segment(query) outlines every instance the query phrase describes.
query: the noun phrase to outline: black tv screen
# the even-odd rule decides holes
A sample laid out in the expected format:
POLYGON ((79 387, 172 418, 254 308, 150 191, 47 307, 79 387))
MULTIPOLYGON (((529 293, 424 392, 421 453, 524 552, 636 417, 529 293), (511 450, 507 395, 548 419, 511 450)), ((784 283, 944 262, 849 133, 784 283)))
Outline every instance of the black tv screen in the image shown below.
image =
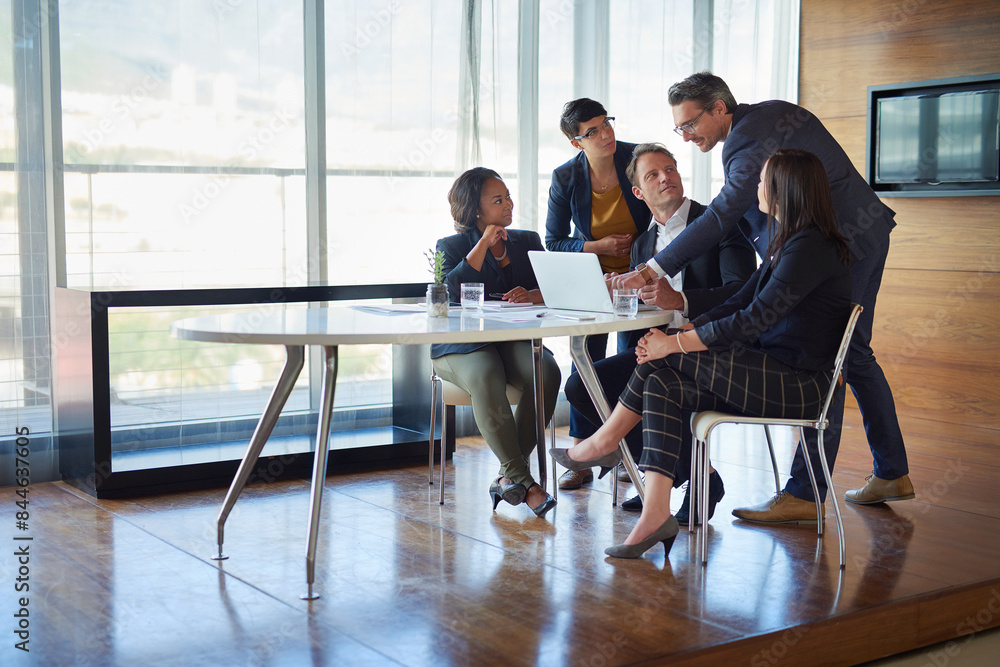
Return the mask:
POLYGON ((885 98, 878 100, 878 151, 876 165, 876 183, 891 183, 997 182, 1000 177, 1000 149, 997 142, 997 129, 1000 122, 1000 90, 988 90, 885 98))
POLYGON ((933 194, 1000 194, 1000 74, 953 79, 869 87, 868 159, 866 168, 870 184, 879 193, 913 196, 933 194))

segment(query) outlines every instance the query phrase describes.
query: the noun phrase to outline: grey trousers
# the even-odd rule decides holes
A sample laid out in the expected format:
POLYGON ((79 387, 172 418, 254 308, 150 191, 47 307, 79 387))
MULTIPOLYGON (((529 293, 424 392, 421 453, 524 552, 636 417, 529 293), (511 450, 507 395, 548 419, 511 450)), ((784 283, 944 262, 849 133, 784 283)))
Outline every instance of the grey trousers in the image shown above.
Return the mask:
MULTIPOLYGON (((433 360, 433 366, 438 376, 458 386, 471 395, 475 421, 485 441, 500 462, 499 475, 528 488, 535 483, 530 471, 529 457, 536 444, 533 374, 531 343, 526 340, 492 344, 469 353, 445 355, 433 360), (521 399, 513 411, 506 397, 506 387, 508 383, 522 390, 521 399)), ((556 404, 561 378, 560 370, 551 353, 544 348, 542 361, 544 417, 546 423, 550 420, 556 404)))

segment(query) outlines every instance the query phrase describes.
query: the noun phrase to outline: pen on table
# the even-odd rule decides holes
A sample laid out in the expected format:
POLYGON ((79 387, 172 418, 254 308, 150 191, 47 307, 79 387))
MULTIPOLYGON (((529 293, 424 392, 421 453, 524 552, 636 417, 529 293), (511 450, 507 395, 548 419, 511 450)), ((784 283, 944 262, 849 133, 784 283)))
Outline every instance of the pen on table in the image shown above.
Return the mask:
POLYGON ((506 295, 503 293, 490 293, 488 296, 492 298, 502 299, 506 295))

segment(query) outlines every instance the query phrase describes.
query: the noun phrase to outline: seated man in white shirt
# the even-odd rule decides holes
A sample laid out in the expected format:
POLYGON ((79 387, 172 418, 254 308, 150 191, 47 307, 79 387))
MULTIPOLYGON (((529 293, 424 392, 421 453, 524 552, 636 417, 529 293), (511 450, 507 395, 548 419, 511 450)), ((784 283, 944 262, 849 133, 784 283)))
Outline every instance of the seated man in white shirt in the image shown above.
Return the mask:
MULTIPOLYGON (((724 301, 739 289, 756 268, 756 254, 737 225, 723 240, 672 278, 661 278, 639 291, 644 303, 676 311, 671 326, 677 327, 724 301)), ((675 158, 661 143, 644 143, 635 147, 632 159, 626 171, 636 197, 646 203, 652 214, 648 227, 632 244, 631 265, 641 272, 646 261, 668 245, 685 227, 689 220, 695 219, 705 210, 704 206, 685 197, 675 158)), ((646 333, 645 329, 632 332, 630 349, 595 364, 595 370, 608 402, 614 403, 623 390, 636 365, 634 344, 646 333)), ((594 431, 601 422, 578 375, 574 373, 567 381, 565 390, 568 401, 581 412, 594 431)), ((713 471, 710 480, 710 517, 724 492, 721 477, 713 471)), ((641 424, 625 438, 634 457, 638 458, 642 448, 641 424)), ((676 514, 679 523, 687 525, 689 500, 686 494, 682 506, 676 514)), ((623 509, 641 510, 641 501, 636 497, 623 503, 623 509)), ((570 432, 571 437, 582 439, 592 434, 592 432, 570 432)), ((677 470, 687 472, 687 467, 680 465, 677 470)), ((585 476, 588 471, 574 473, 585 476)), ((677 485, 686 480, 678 478, 677 485)))

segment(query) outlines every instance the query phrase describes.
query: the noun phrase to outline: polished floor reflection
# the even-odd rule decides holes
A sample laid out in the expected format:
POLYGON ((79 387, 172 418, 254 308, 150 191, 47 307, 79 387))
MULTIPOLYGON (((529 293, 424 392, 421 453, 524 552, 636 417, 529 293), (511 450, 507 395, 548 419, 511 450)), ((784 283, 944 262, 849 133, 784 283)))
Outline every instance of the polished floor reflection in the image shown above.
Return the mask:
MULTIPOLYGON (((493 514, 487 490, 496 465, 479 438, 462 439, 448 471, 446 506, 437 504, 438 486, 427 486, 426 466, 339 471, 327 479, 317 569, 318 601, 302 602, 308 483, 301 479, 248 486, 226 525, 226 561, 214 562, 215 520, 225 489, 99 502, 59 482, 31 486, 30 655, 16 650, 10 634, 0 649, 0 664, 443 665, 811 664, 855 664, 1000 624, 1000 455, 995 432, 912 421, 905 425, 917 500, 883 506, 843 508, 847 538, 847 569, 838 569, 836 532, 818 540, 813 527, 756 527, 732 518, 731 508, 765 500, 774 489, 761 431, 731 426, 714 458, 728 491, 709 527, 709 565, 700 566, 694 534, 682 529, 667 559, 659 545, 637 561, 607 559, 602 549, 625 538, 636 516, 612 507, 608 477, 578 491, 560 492, 558 507, 543 519, 503 503, 493 514)), ((839 497, 869 474, 869 456, 856 413, 851 414, 834 480, 839 497)), ((14 609, 15 562, 8 556, 3 560, 5 610, 14 609)), ((780 465, 786 470, 793 446, 785 434, 777 442, 780 465)), ((14 513, 1 529, 13 545, 14 513)), ((620 485, 621 499, 631 496, 629 485, 620 485)))

